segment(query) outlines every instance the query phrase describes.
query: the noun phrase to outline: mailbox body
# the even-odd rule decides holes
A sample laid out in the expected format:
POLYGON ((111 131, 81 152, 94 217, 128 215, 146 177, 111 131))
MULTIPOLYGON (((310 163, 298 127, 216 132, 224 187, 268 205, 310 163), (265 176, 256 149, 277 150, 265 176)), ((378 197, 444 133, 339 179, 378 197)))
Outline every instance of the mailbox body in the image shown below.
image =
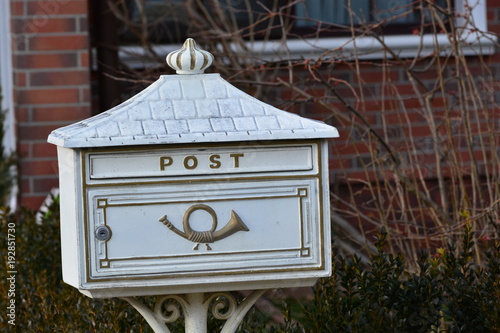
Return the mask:
POLYGON ((250 96, 231 85, 217 74, 192 74, 188 75, 164 75, 137 95, 106 112, 53 131, 48 141, 57 145, 60 177, 62 255, 64 281, 91 297, 114 297, 254 289, 313 285, 317 278, 330 275, 331 269, 327 139, 339 136, 334 127, 277 109, 250 96))
POLYGON ((313 285, 318 278, 331 275, 330 230, 327 155, 327 143, 325 139, 285 140, 263 142, 207 143, 194 144, 70 149, 58 147, 60 175, 63 280, 91 297, 165 294, 303 286, 313 285), (198 232, 199 237, 186 237, 186 225, 198 232))

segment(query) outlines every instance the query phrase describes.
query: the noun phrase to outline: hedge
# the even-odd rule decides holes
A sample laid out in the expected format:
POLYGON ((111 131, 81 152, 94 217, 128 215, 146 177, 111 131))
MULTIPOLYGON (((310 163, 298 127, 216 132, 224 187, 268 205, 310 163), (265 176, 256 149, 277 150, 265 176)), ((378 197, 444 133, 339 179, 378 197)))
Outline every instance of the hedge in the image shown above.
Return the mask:
MULTIPOLYGON (((277 302, 276 306, 282 306, 286 324, 271 323, 266 315, 254 309, 250 311, 240 328, 239 332, 293 332, 477 332, 500 332, 500 244, 494 240, 481 239, 480 246, 474 246, 474 233, 470 225, 465 225, 462 242, 432 251, 422 251, 416 271, 411 271, 402 254, 393 254, 385 252, 387 234, 382 230, 375 241, 377 253, 371 256, 368 264, 363 264, 359 256, 333 256, 333 277, 320 280, 313 289, 314 299, 300 303, 290 300, 282 304, 277 302)), ((10 289, 8 269, 1 270, 0 298, 2 313, 0 321, 11 332, 153 332, 145 321, 126 301, 115 299, 91 299, 81 295, 78 291, 62 282, 60 252, 58 199, 45 215, 41 224, 36 224, 34 212, 26 211, 11 215, 6 208, 2 210, 1 238, 7 240, 8 225, 15 226, 15 265, 17 269, 15 291, 15 328, 8 323, 8 294, 10 289)), ((210 317, 209 332, 219 331, 223 323, 210 317)), ((1 247, 3 267, 7 267, 8 255, 7 241, 1 247)), ((183 332, 182 322, 169 327, 172 332, 183 332)), ((143 302, 154 304, 155 297, 142 298, 143 302)))

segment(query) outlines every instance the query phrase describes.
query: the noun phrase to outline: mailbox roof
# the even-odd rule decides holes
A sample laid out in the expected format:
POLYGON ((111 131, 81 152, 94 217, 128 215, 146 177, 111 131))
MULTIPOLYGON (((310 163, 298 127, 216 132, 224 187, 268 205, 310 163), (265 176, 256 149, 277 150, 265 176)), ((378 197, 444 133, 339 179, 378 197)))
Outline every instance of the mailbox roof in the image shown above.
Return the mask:
POLYGON ((53 131, 48 138, 49 142, 60 146, 73 148, 136 145, 240 141, 329 138, 339 136, 336 128, 321 122, 305 118, 276 108, 260 101, 243 92, 222 79, 219 74, 196 74, 194 75, 163 75, 146 89, 123 103, 101 114, 53 131))

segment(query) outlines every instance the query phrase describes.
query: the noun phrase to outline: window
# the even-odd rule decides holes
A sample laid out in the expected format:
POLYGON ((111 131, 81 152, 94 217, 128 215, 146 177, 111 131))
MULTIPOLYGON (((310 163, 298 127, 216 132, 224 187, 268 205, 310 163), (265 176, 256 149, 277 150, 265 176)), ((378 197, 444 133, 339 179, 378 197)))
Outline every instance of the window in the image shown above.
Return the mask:
MULTIPOLYGON (((318 22, 322 22, 323 25, 334 24, 333 28, 324 30, 330 30, 333 35, 337 30, 341 30, 340 35, 344 29, 340 29, 336 25, 342 25, 348 27, 361 27, 364 25, 380 24, 378 31, 384 35, 395 34, 405 34, 410 33, 415 29, 430 27, 435 11, 430 10, 427 2, 420 2, 412 0, 394 0, 390 1, 382 0, 342 0, 336 1, 321 0, 317 1, 300 3, 294 6, 296 16, 298 18, 295 25, 299 28, 318 30, 318 22), (301 19, 301 17, 310 19, 309 21, 301 19)), ((447 5, 446 0, 436 0, 433 5, 447 10, 447 5)), ((441 14, 438 18, 446 24, 446 17, 441 14)), ((348 30, 346 34, 352 34, 348 30)))
MULTIPOLYGON (((241 0, 220 0, 215 7, 212 1, 207 0, 198 4, 198 8, 188 8, 186 0, 143 0, 143 2, 129 1, 127 7, 127 13, 130 18, 129 24, 125 24, 121 36, 122 42, 137 42, 143 33, 141 23, 146 25, 150 40, 157 42, 182 42, 187 36, 190 21, 198 12, 200 16, 204 14, 213 16, 214 20, 222 21, 217 11, 223 12, 226 22, 220 24, 226 28, 240 29, 242 34, 253 39, 278 38, 284 33, 275 26, 284 22, 265 17, 268 13, 280 11, 286 18, 287 31, 291 32, 291 36, 297 36, 318 35, 318 30, 322 37, 335 35, 339 36, 351 34, 350 30, 351 24, 355 27, 359 27, 381 23, 378 32, 385 35, 390 34, 405 34, 430 24, 434 12, 430 12, 428 3, 424 1, 406 0, 394 0, 390 1, 382 0, 320 0, 299 2, 287 7, 287 1, 281 0, 245 1, 241 0), (267 34, 261 33, 268 29, 267 34)), ((446 0, 434 0, 434 7, 438 6, 446 10, 448 6, 446 0)), ((445 15, 440 15, 439 20, 447 21, 445 15)))
MULTIPOLYGON (((433 31, 430 22, 437 18, 426 7, 426 1, 403 0, 335 0, 321 0, 298 2, 279 0, 246 1, 242 0, 220 0, 219 4, 232 24, 237 24, 242 35, 251 36, 255 56, 265 59, 275 59, 280 57, 314 57, 329 50, 342 49, 343 55, 370 58, 378 58, 388 56, 383 51, 379 41, 371 36, 363 36, 353 39, 350 26, 376 25, 386 45, 398 51, 399 57, 412 57, 419 51, 421 55, 434 51, 436 42, 444 47, 449 44, 447 34, 433 31), (277 11, 281 8, 283 15, 274 21, 261 19, 270 11, 277 11), (283 31, 280 19, 285 20, 290 26, 285 46, 282 40, 283 31), (251 22, 258 23, 251 25, 252 32, 244 30, 251 22), (259 34, 267 37, 258 39, 259 34)), ((189 29, 193 15, 202 8, 185 8, 185 0, 144 0, 143 5, 145 15, 141 17, 139 9, 131 7, 130 12, 132 21, 139 25, 140 20, 146 20, 155 44, 159 44, 159 53, 164 54, 179 47, 178 43, 182 42, 191 33, 189 29)), ((468 47, 464 50, 467 56, 479 53, 490 54, 494 52, 494 40, 483 32, 487 30, 485 0, 453 0, 454 11, 460 15, 454 20, 458 26, 464 27, 463 40, 468 47), (477 29, 472 29, 472 21, 477 29)), ((213 9, 207 6, 203 14, 211 16, 215 22, 222 25, 213 9)), ((141 52, 140 48, 129 47, 121 48, 126 53, 141 52)), ((124 42, 130 44, 138 40, 133 38, 126 38, 127 31, 122 37, 124 42)), ((436 5, 446 8, 447 0, 434 0, 436 5)), ((143 32, 136 28, 135 38, 143 32)))

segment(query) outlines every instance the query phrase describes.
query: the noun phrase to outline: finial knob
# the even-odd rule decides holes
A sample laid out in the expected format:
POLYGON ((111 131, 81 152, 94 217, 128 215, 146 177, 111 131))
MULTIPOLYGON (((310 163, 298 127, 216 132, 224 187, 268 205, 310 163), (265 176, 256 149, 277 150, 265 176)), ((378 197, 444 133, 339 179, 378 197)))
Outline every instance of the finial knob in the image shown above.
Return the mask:
POLYGON ((175 69, 177 74, 202 74, 206 68, 212 64, 213 60, 213 55, 209 52, 198 48, 193 38, 187 38, 181 49, 172 52, 167 55, 166 60, 167 64, 172 68, 175 69))

